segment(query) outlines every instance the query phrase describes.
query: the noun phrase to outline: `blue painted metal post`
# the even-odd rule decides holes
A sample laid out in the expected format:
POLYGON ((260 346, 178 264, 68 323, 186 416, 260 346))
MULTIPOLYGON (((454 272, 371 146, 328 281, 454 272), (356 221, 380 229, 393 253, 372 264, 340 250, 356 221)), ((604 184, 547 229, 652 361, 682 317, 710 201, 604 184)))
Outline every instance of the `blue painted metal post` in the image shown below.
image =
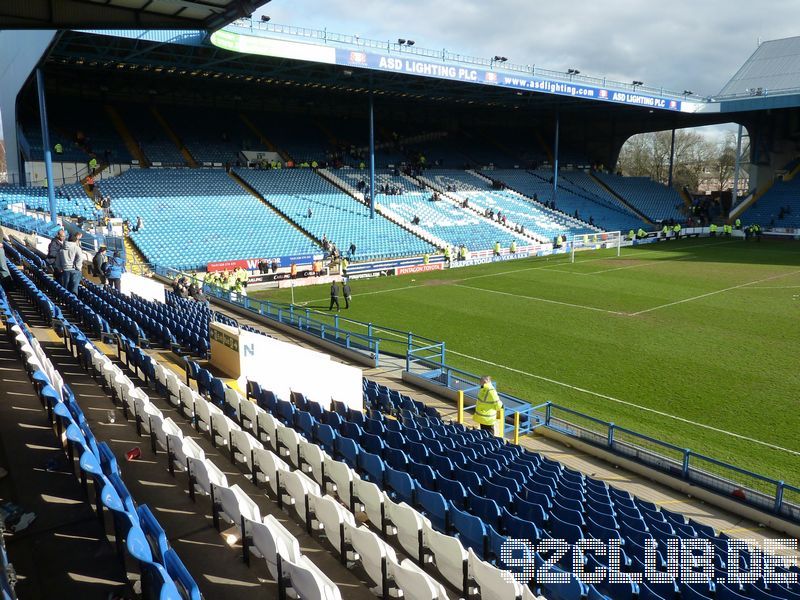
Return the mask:
POLYGON ((559 152, 559 140, 560 118, 560 113, 556 112, 556 117, 555 130, 554 151, 553 182, 552 201, 556 202, 557 198, 558 172, 559 152))
POLYGON ((674 156, 675 146, 675 130, 673 127, 671 134, 671 141, 669 162, 668 181, 668 187, 672 187, 673 183, 674 156))
POLYGON ((775 499, 774 512, 779 513, 783 502, 784 488, 785 484, 784 481, 779 481, 777 485, 776 495, 775 499))
POLYGON ((371 93, 369 99, 369 178, 370 200, 370 218, 374 220, 375 212, 375 157, 374 134, 374 119, 373 96, 371 93))
POLYGON ((607 440, 607 444, 609 448, 613 447, 615 424, 613 423, 609 423, 608 430, 607 440))
POLYGON ((691 449, 684 449, 684 453, 682 471, 682 475, 684 479, 688 479, 689 471, 689 464, 691 453, 691 449))
POLYGON ((37 68, 36 73, 37 85, 40 117, 42 133, 48 193, 49 206, 51 215, 51 222, 57 223, 57 210, 54 187, 50 139, 49 132, 45 99, 44 80, 41 68, 37 68))

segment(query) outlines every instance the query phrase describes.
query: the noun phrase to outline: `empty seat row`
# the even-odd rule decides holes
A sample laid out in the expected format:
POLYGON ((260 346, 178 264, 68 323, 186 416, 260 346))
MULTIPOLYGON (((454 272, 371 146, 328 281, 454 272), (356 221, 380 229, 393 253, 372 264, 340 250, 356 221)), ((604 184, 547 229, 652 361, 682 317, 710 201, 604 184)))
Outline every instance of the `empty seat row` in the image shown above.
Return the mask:
MULTIPOLYGON (((45 353, 38 341, 30 332, 18 314, 8 318, 9 332, 14 337, 28 373, 37 390, 43 406, 55 427, 58 438, 64 441, 70 466, 74 471, 74 459, 78 461, 79 473, 84 489, 88 494, 88 481, 91 480, 98 517, 102 525, 106 520, 106 511, 111 522, 117 551, 121 557, 127 557, 137 564, 144 596, 169 600, 191 599, 200 600, 200 594, 196 584, 173 549, 167 544, 163 545, 164 553, 155 556, 148 541, 147 534, 161 527, 146 505, 137 506, 123 481, 114 454, 104 442, 98 442, 91 430, 82 411, 70 389, 45 353)), ((94 345, 75 327, 64 320, 64 325, 75 344, 91 351, 94 345)), ((17 278, 26 277, 17 271, 17 278)))

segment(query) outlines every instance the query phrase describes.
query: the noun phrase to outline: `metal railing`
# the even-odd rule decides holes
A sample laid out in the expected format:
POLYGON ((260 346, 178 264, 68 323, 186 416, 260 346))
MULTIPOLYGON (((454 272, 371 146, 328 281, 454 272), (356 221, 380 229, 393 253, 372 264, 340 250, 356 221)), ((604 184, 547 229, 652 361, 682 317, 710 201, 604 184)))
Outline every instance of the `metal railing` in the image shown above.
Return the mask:
MULTIPOLYGON (((459 413, 474 410, 481 376, 447 365, 441 357, 444 355, 444 343, 441 343, 441 353, 434 348, 420 348, 408 353, 406 363, 406 370, 439 385, 458 392, 462 401, 459 407, 459 413), (431 353, 425 357, 422 353, 431 353)), ((501 420, 503 424, 503 436, 510 436, 517 440, 522 435, 530 433, 537 427, 543 424, 541 416, 537 414, 534 407, 527 401, 503 392, 495 385, 504 407, 504 414, 501 420)))
POLYGON ((233 22, 231 26, 257 31, 262 31, 291 38, 304 38, 327 44, 340 44, 346 46, 362 48, 370 48, 390 53, 410 55, 447 62, 472 65, 499 71, 549 78, 568 83, 580 83, 634 92, 654 94, 666 97, 704 102, 708 97, 695 94, 687 94, 658 87, 616 81, 601 77, 573 74, 538 67, 534 64, 524 64, 509 62, 499 62, 489 58, 477 57, 450 52, 445 49, 437 50, 414 46, 401 45, 395 42, 375 40, 358 36, 330 32, 326 29, 321 30, 262 22, 251 19, 242 19, 233 22))
POLYGON ((535 408, 544 426, 569 436, 610 451, 617 455, 646 465, 651 468, 744 503, 763 511, 773 513, 793 522, 800 522, 800 488, 787 484, 783 481, 764 476, 705 455, 614 424, 556 404, 549 402, 535 408))

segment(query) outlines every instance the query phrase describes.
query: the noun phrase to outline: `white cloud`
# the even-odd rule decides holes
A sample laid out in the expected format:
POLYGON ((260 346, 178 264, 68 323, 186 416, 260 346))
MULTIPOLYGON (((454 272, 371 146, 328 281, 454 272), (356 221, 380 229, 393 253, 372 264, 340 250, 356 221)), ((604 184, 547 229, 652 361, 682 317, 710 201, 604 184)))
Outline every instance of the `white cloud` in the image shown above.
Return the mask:
POLYGON ((419 46, 485 57, 501 54, 516 62, 556 70, 579 68, 584 74, 602 76, 623 81, 638 79, 652 85, 678 91, 685 89, 708 95, 717 93, 756 48, 757 41, 791 36, 799 33, 792 17, 797 7, 795 0, 769 0, 762 2, 735 0, 677 0, 655 3, 626 0, 562 0, 558 2, 536 2, 517 0, 476 1, 422 0, 351 2, 332 2, 328 0, 274 0, 257 13, 270 15, 275 23, 316 28, 381 40, 395 40, 399 37, 414 39, 419 46))

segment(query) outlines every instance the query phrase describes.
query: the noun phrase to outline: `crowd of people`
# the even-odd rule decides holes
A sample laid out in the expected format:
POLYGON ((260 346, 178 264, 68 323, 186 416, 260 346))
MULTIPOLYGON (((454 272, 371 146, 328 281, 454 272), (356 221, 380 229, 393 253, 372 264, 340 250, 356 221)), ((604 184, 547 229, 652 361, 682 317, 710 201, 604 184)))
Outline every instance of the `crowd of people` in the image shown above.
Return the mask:
POLYGON ((225 291, 232 292, 239 294, 244 294, 247 285, 248 275, 247 271, 242 268, 230 271, 229 270, 209 272, 204 279, 205 283, 215 286, 225 291))
POLYGON ((180 275, 173 280, 172 287, 173 292, 180 298, 191 298, 199 302, 208 302, 207 298, 203 292, 201 284, 195 279, 190 282, 187 276, 180 275))
MULTIPOLYGON (((84 234, 80 231, 73 232, 68 239, 65 230, 60 229, 49 243, 45 261, 52 271, 55 280, 73 294, 77 295, 83 277, 84 253, 79 244, 84 234)), ((101 285, 107 285, 121 291, 121 281, 122 275, 125 271, 125 261, 117 249, 109 259, 106 246, 101 246, 93 257, 89 267, 90 274, 99 278, 101 285)))

